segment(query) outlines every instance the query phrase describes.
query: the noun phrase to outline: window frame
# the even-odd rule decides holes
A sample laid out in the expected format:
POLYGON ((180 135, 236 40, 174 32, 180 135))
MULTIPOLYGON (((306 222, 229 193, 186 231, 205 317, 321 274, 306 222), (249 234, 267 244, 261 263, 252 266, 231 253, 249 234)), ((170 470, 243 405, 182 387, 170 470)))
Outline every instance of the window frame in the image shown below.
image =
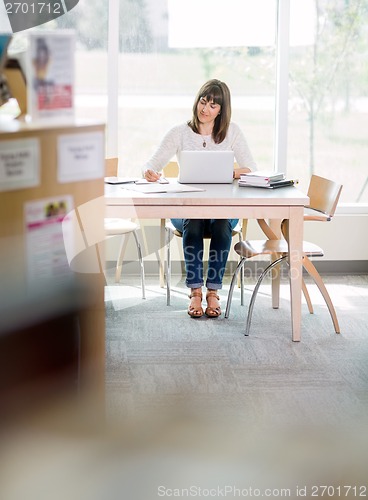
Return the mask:
MULTIPOLYGON (((289 59, 290 11, 290 0, 277 0, 276 52, 276 84, 275 107, 274 154, 274 167, 276 171, 284 170, 287 166, 288 112, 289 94, 288 90, 289 82, 289 59)), ((119 0, 109 0, 108 35, 107 65, 108 69, 107 92, 108 111, 107 116, 107 156, 113 157, 118 155, 118 109, 119 87, 119 69, 116 63, 119 55, 119 0)), ((339 205, 337 213, 344 214, 368 214, 368 204, 362 203, 345 203, 339 205)))

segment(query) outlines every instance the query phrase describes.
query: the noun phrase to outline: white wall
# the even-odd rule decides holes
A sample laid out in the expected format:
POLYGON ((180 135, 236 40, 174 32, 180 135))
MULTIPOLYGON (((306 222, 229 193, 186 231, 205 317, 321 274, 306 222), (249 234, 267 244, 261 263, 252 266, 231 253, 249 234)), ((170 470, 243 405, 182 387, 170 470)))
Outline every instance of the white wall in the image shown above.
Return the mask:
POLYGON ((304 226, 304 239, 312 241, 322 247, 325 253, 324 259, 330 261, 361 260, 368 260, 368 214, 360 215, 357 214, 351 215, 336 214, 330 223, 306 222, 304 226))

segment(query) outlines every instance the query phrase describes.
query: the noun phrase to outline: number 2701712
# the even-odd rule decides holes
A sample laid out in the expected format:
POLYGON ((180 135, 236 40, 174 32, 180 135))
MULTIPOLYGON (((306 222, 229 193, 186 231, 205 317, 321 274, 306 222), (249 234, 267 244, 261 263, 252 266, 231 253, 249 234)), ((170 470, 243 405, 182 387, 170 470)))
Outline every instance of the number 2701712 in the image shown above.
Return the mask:
POLYGON ((311 496, 316 497, 321 497, 323 496, 328 497, 332 497, 336 496, 341 497, 367 497, 367 486, 363 485, 359 486, 346 485, 340 486, 333 486, 321 485, 319 486, 311 486, 311 496))
POLYGON ((20 13, 25 14, 40 14, 44 13, 51 14, 63 14, 62 6, 60 2, 34 2, 30 3, 22 2, 6 2, 5 6, 7 14, 16 14, 20 13))

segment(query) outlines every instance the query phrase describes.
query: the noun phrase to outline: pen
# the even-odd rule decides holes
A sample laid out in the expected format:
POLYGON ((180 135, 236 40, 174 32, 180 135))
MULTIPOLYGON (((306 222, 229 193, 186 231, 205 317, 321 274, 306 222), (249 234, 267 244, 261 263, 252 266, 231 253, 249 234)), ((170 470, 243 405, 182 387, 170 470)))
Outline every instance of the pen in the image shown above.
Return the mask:
POLYGON ((165 177, 161 176, 158 180, 157 182, 160 183, 169 183, 169 182, 165 177))

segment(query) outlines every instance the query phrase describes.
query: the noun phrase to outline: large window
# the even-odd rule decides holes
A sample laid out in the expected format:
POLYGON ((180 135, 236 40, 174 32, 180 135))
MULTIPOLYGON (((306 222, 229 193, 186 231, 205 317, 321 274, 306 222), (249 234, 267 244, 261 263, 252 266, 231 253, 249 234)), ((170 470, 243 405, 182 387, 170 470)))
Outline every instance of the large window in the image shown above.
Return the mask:
MULTIPOLYGON (((108 155, 119 155, 121 174, 137 175, 170 127, 190 119, 194 96, 199 88, 208 78, 218 78, 229 84, 233 99, 233 120, 240 125, 246 136, 259 168, 270 169, 276 164, 291 176, 299 178, 301 188, 306 189, 312 173, 332 178, 344 185, 341 201, 348 203, 368 203, 368 141, 366 131, 368 127, 368 0, 228 0, 185 0, 108 0, 80 0, 77 6, 66 15, 37 29, 73 28, 77 35, 76 66, 76 101, 77 117, 103 121, 108 124, 108 138, 115 138, 108 148, 108 155), (288 120, 277 121, 276 111, 287 114, 286 107, 280 111, 277 100, 282 94, 276 80, 278 58, 276 45, 280 6, 288 8, 290 3, 290 46, 282 47, 289 57, 289 69, 281 68, 286 78, 278 80, 289 94, 288 120), (288 147, 280 163, 274 159, 286 134, 284 123, 288 123, 287 138, 281 147, 288 147), (109 9, 120 14, 114 18, 109 20, 109 9), (116 45, 116 57, 107 59, 116 45), (111 110, 116 111, 115 119, 111 119, 111 110)), ((22 34, 15 36, 15 46, 21 44, 22 34)))
POLYGON ((233 120, 241 127, 248 140, 251 150, 260 168, 273 168, 275 97, 275 44, 276 0, 261 0, 257 9, 252 8, 255 2, 231 0, 225 5, 218 0, 204 1, 200 5, 192 0, 185 2, 177 0, 144 0, 136 2, 120 2, 120 44, 119 67, 120 71, 119 122, 119 155, 121 167, 127 175, 137 174, 152 154, 165 134, 170 128, 191 118, 193 101, 200 86, 209 78, 218 78, 227 83, 232 93, 233 120), (261 25, 265 7, 269 13, 267 25, 261 25), (137 10, 139 14, 139 32, 133 32, 138 23, 137 10), (244 29, 244 19, 247 19, 249 29, 244 29), (239 7, 242 11, 243 21, 239 18, 239 7), (261 33, 264 26, 266 36, 261 33))
POLYGON ((340 201, 347 203, 368 203, 368 140, 367 136, 368 122, 368 2, 364 0, 304 0, 303 5, 303 25, 308 28, 298 37, 295 28, 301 8, 299 0, 291 0, 290 72, 288 158, 288 171, 291 175, 299 177, 302 187, 306 187, 312 173, 330 178, 344 185, 340 201))

